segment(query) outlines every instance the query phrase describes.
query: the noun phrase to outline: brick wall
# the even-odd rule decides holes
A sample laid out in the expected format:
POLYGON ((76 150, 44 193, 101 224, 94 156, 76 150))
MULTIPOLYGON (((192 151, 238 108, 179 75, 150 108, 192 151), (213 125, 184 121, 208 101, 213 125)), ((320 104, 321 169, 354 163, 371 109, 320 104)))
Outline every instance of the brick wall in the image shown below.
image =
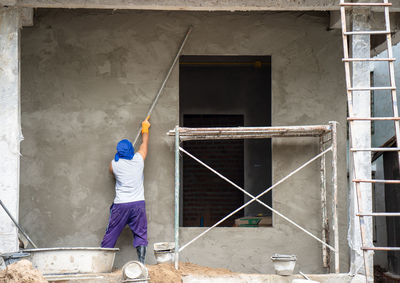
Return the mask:
MULTIPOLYGON (((211 226, 225 216, 242 205, 244 200, 243 193, 189 157, 184 154, 183 159, 183 226, 211 226)), ((244 147, 243 140, 213 140, 209 141, 189 141, 184 143, 184 148, 192 154, 240 186, 243 186, 244 178, 244 147)), ((189 127, 199 127, 216 126, 238 126, 243 124, 243 115, 184 115, 184 126, 189 127)), ((219 226, 233 226, 235 218, 243 216, 243 211, 241 211, 224 222, 219 226)))

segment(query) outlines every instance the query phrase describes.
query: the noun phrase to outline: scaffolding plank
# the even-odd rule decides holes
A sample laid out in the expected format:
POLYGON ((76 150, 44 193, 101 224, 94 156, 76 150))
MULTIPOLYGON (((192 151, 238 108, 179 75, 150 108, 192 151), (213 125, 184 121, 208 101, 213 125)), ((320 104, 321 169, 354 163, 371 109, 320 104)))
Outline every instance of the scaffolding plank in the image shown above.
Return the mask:
MULTIPOLYGON (((180 140, 197 140, 220 139, 244 139, 251 138, 255 139, 260 138, 285 137, 318 137, 331 131, 331 125, 317 125, 315 126, 293 126, 271 127, 234 127, 212 128, 192 128, 180 127, 179 130, 180 140)), ((170 136, 175 136, 175 130, 171 130, 166 134, 170 136)))

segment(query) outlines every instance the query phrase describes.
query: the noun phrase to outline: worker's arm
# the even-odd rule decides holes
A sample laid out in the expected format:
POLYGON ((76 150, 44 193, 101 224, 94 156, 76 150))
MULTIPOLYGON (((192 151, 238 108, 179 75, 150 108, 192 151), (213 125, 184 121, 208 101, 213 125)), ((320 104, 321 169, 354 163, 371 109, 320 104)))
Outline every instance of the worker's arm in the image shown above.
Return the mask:
POLYGON ((109 171, 112 175, 113 173, 112 162, 110 162, 109 167, 109 171))
POLYGON ((143 158, 143 160, 145 160, 147 155, 148 149, 149 132, 149 128, 151 124, 148 121, 149 117, 147 117, 145 121, 142 122, 142 144, 141 144, 139 149, 138 152, 143 158))

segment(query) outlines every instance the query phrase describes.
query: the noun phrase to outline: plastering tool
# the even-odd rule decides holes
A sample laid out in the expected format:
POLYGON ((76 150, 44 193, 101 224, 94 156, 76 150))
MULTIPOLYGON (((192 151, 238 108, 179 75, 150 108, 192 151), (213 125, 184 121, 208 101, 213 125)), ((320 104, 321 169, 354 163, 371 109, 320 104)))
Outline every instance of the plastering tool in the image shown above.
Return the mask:
MULTIPOLYGON (((176 64, 190 34, 193 28, 194 27, 190 26, 189 27, 177 53, 170 68, 169 69, 165 78, 159 90, 156 95, 155 99, 154 99, 148 112, 147 113, 146 117, 149 117, 151 114, 156 105, 161 94, 164 89, 167 82, 171 74, 173 69, 176 64)), ((137 134, 134 140, 133 145, 135 146, 137 141, 140 136, 141 131, 141 127, 137 130, 137 134)))
POLYGON ((21 233, 25 236, 27 240, 31 243, 34 248, 39 248, 36 245, 25 232, 22 228, 16 221, 6 207, 2 201, 0 199, 0 204, 3 208, 4 210, 13 222, 18 228, 21 233))

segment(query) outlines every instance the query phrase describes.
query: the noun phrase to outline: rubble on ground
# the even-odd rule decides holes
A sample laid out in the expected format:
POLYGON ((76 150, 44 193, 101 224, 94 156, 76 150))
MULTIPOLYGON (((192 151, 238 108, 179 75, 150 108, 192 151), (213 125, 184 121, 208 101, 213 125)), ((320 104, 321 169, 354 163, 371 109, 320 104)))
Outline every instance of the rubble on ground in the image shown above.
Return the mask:
POLYGON ((38 270, 33 268, 32 263, 25 259, 23 259, 7 266, 5 270, 0 271, 0 283, 46 283, 48 282, 38 270))

